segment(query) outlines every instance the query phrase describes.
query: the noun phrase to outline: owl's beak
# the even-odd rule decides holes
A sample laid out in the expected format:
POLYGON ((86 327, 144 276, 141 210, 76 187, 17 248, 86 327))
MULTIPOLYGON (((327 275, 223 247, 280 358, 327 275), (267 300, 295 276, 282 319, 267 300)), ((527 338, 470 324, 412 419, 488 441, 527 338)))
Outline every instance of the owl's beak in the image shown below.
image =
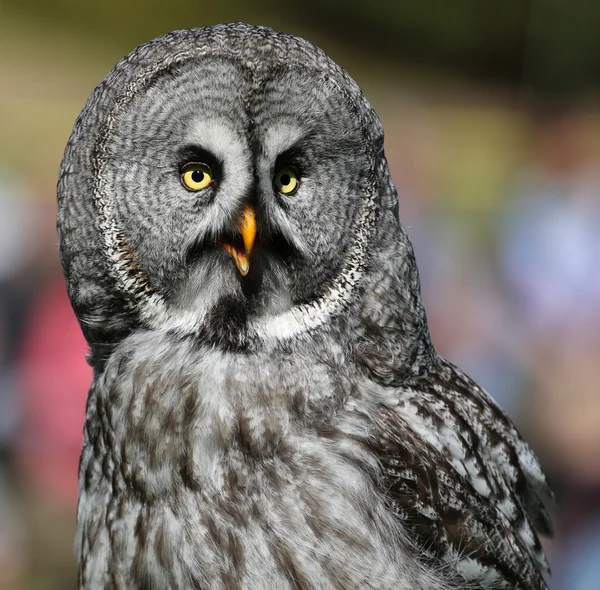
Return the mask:
POLYGON ((247 206, 242 213, 239 229, 242 238, 243 246, 239 248, 229 243, 224 243, 224 248, 232 257, 241 275, 245 276, 248 274, 250 266, 250 256, 254 243, 256 235, 256 222, 254 209, 250 206, 247 206))

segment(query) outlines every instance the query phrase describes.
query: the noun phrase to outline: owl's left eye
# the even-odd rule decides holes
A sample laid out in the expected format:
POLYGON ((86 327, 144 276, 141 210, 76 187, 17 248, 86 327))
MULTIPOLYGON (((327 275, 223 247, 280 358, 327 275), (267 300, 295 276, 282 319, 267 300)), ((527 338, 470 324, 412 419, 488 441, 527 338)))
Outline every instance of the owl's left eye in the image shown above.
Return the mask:
POLYGON ((299 175, 295 168, 289 167, 285 167, 278 170, 274 177, 274 184, 277 190, 281 193, 287 195, 293 194, 297 190, 299 183, 299 175))
POLYGON ((181 171, 181 182, 186 189, 194 192, 202 190, 208 187, 214 180, 212 172, 208 165, 203 163, 189 163, 184 165, 181 171))

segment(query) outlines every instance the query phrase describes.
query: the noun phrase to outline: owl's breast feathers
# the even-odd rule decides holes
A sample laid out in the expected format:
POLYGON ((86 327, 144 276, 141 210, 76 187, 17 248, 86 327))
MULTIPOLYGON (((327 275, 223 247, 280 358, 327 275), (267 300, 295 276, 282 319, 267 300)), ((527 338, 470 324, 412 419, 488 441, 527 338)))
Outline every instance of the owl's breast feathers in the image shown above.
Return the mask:
POLYGON ((250 355, 223 353, 141 334, 123 342, 90 393, 80 474, 79 535, 82 588, 109 587, 105 572, 116 572, 125 587, 164 587, 191 579, 201 587, 255 587, 261 578, 270 587, 278 587, 293 575, 306 582, 297 588, 310 588, 327 577, 347 583, 344 587, 424 589, 477 588, 543 589, 546 563, 534 529, 549 533, 549 521, 538 495, 548 490, 536 460, 511 423, 484 392, 458 370, 441 359, 400 387, 386 387, 364 377, 331 339, 311 346, 310 353, 250 355), (173 561, 183 546, 187 558, 173 561))
POLYGON ((80 500, 78 508, 78 546, 81 589, 113 588, 362 588, 398 590, 448 590, 447 576, 422 561, 374 483, 380 480, 377 456, 355 436, 361 429, 352 412, 343 410, 351 387, 343 350, 331 340, 311 344, 310 351, 282 354, 239 354, 207 349, 187 340, 178 342, 141 332, 120 343, 90 391, 80 472, 80 500), (359 429, 347 436, 338 426, 345 420, 359 429))

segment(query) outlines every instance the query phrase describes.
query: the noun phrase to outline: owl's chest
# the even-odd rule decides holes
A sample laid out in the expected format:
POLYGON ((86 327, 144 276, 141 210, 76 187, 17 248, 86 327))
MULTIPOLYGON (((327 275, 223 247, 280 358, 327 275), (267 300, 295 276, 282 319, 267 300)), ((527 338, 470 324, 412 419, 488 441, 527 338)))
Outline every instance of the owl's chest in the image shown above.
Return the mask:
POLYGON ((127 371, 121 363, 121 375, 110 374, 92 388, 80 472, 80 501, 78 515, 81 587, 90 588, 288 588, 292 579, 313 580, 307 587, 328 588, 351 574, 353 583, 367 575, 384 577, 393 570, 380 532, 387 527, 386 512, 367 473, 373 468, 363 450, 350 440, 330 437, 331 418, 341 405, 343 393, 324 365, 256 363, 221 356, 195 358, 194 371, 178 369, 157 374, 149 362, 127 371), (379 511, 379 527, 373 527, 373 518, 379 511))
POLYGON ((243 488, 251 474, 259 473, 258 466, 288 460, 291 441, 319 439, 319 433, 345 401, 345 392, 325 364, 298 360, 292 362, 263 357, 249 357, 212 352, 191 357, 186 363, 169 370, 169 363, 162 362, 163 372, 156 372, 156 364, 143 363, 119 378, 112 376, 97 384, 96 403, 87 419, 87 438, 92 439, 96 453, 90 462, 102 460, 104 474, 110 471, 112 480, 148 502, 171 496, 179 490, 235 490, 243 488))
POLYGON ((128 482, 114 485, 119 476, 105 471, 80 497, 79 516, 81 588, 153 588, 339 588, 394 587, 394 547, 388 541, 396 536, 385 509, 370 480, 358 466, 351 447, 342 452, 317 435, 294 433, 282 437, 278 430, 276 434, 263 433, 263 437, 278 439, 278 445, 267 453, 239 447, 223 452, 220 460, 206 459, 211 474, 202 473, 203 458, 191 455, 189 465, 178 459, 168 475, 154 474, 153 485, 128 482), (379 580, 376 586, 370 586, 371 580, 379 580))

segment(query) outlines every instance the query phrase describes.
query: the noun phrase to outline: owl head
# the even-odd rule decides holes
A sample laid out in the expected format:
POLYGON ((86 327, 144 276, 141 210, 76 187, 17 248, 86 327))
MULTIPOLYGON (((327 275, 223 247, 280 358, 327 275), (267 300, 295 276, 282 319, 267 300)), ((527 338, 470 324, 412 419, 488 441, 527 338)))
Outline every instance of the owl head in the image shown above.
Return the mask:
POLYGON ((383 155, 383 133, 379 120, 354 81, 322 52, 304 40, 261 27, 237 24, 174 32, 139 47, 121 61, 92 94, 75 125, 64 155, 58 189, 61 257, 71 299, 94 354, 138 327, 198 336, 219 347, 245 346, 252 341, 287 338, 312 331, 343 310, 356 293, 382 222, 394 232, 396 196, 383 155))

